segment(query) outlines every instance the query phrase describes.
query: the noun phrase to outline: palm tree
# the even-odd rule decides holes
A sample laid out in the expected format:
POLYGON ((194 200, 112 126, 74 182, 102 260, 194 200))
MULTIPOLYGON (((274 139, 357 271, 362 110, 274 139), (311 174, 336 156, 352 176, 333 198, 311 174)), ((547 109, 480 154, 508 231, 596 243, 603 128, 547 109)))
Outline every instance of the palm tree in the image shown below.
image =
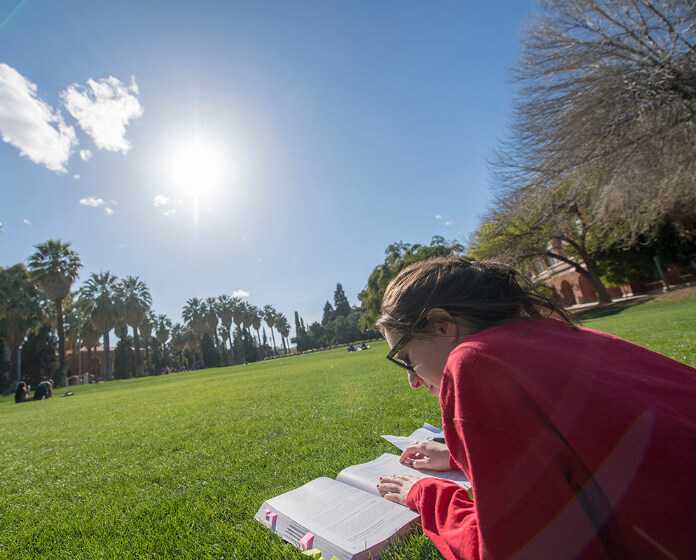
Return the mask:
POLYGON ((187 300, 185 305, 182 310, 182 316, 191 334, 195 339, 202 359, 202 337, 207 331, 208 326, 206 320, 207 309, 205 303, 198 298, 194 297, 187 300))
POLYGON ((276 324, 277 313, 275 309, 270 305, 265 305, 263 309, 263 317, 270 330, 272 339, 274 356, 277 352, 274 334, 274 327, 276 324))
POLYGON ((222 295, 217 298, 216 309, 219 319, 229 343, 230 353, 233 347, 232 336, 232 325, 235 315, 235 308, 237 304, 235 301, 236 298, 232 298, 226 295, 222 295))
POLYGON ((257 337, 257 342, 259 347, 261 347, 261 340, 259 331, 261 327, 263 316, 261 310, 255 306, 251 305, 249 308, 251 323, 252 328, 256 331, 257 337))
POLYGON ((139 330, 143 338, 143 343, 145 351, 145 362, 148 366, 147 372, 151 373, 151 367, 149 350, 151 345, 153 334, 156 324, 156 319, 152 310, 148 310, 142 322, 141 322, 139 330))
POLYGON ((171 327, 171 337, 170 346, 172 350, 178 354, 178 362, 183 365, 183 353, 186 347, 187 339, 187 329, 181 324, 177 323, 171 327))
POLYGON ((123 316, 126 324, 131 326, 133 333, 133 337, 135 357, 135 366, 136 376, 143 375, 143 366, 140 354, 140 342, 138 329, 145 319, 148 311, 152 302, 152 299, 148 288, 138 277, 128 276, 118 284, 116 290, 117 296, 122 303, 123 307, 123 316))
POLYGON ((110 354, 110 346, 109 333, 114 327, 116 320, 115 292, 117 284, 117 277, 108 272, 91 275, 81 290, 80 298, 84 300, 85 304, 89 310, 91 321, 94 327, 103 337, 103 357, 102 372, 105 379, 112 379, 113 375, 110 354))
POLYGON ((88 320, 83 306, 71 295, 64 303, 64 317, 66 342, 70 349, 73 360, 77 359, 77 372, 72 372, 81 375, 82 371, 82 363, 80 350, 81 350, 83 343, 82 335, 84 324, 88 320))
POLYGON ((245 322, 246 306, 245 302, 237 297, 233 297, 232 299, 233 319, 236 326, 237 336, 240 342, 239 347, 241 351, 241 361, 246 363, 246 352, 244 340, 243 330, 245 322))
POLYGON ((89 318, 84 324, 80 336, 87 351, 87 363, 88 373, 90 369, 92 361, 92 350, 98 345, 99 339, 99 332, 94 327, 89 318))
POLYGON ((286 341, 289 336, 290 332, 290 325, 287 317, 282 313, 278 313, 275 324, 278 331, 281 336, 285 354, 289 353, 289 344, 286 344, 286 341))
MULTIPOLYGON (((19 350, 25 338, 30 331, 40 325, 43 316, 38 293, 25 266, 18 264, 6 269, 0 269, 0 330, 10 349, 10 357, 11 369, 16 368, 18 381, 20 377, 19 365, 19 350)), ((9 378, 4 381, 9 382, 9 378)))
POLYGON ((57 327, 59 343, 59 367, 58 380, 59 384, 63 384, 65 380, 65 339, 63 309, 63 301, 69 294, 72 285, 79 275, 79 271, 82 266, 79 255, 71 248, 71 243, 65 243, 59 240, 49 240, 42 244, 35 246, 36 252, 29 258, 29 267, 33 280, 39 288, 55 306, 57 327))
POLYGON ((218 322, 219 320, 217 312, 218 302, 216 298, 212 297, 206 298, 204 303, 205 307, 205 313, 206 333, 212 337, 217 350, 219 346, 219 342, 217 332, 218 322))
POLYGON ((160 350, 164 364, 167 365, 168 361, 166 349, 166 344, 170 336, 172 328, 172 322, 166 315, 162 314, 157 316, 155 323, 156 325, 155 336, 157 341, 160 346, 160 350))
POLYGON ((129 359, 131 348, 128 334, 127 309, 125 299, 119 285, 117 287, 114 299, 114 331, 119 340, 118 344, 115 351, 114 366, 114 376, 117 378, 127 378, 136 376, 135 359, 129 359))

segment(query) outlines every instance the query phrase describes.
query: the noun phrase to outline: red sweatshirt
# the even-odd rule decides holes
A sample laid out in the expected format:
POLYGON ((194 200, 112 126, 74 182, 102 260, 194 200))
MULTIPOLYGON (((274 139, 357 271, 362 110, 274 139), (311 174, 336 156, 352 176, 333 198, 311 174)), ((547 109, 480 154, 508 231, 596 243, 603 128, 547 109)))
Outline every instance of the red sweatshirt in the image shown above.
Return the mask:
POLYGON ((442 420, 452 466, 467 474, 473 485, 473 502, 457 484, 428 477, 414 484, 407 498, 408 507, 420 513, 423 529, 446 559, 517 559, 624 558, 679 559, 696 558, 696 369, 609 335, 584 328, 574 329, 556 320, 520 320, 473 334, 453 350, 448 359, 440 389, 442 420))

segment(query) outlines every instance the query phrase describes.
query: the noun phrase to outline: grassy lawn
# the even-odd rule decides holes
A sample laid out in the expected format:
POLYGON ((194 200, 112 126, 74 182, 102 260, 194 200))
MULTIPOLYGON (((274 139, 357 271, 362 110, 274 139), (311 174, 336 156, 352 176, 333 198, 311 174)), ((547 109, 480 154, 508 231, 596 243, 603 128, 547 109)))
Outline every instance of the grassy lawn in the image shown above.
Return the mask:
MULTIPOLYGON (((272 559, 303 558, 253 521, 253 515, 263 500, 322 475, 334 476, 342 467, 369 460, 393 448, 379 437, 382 433, 406 434, 426 421, 440 424, 437 403, 428 393, 408 391, 403 374, 384 360, 386 346, 380 342, 367 351, 352 354, 339 350, 251 365, 77 387, 73 397, 16 405, 8 397, 0 400, 2 487, 0 494, 0 559, 124 559, 139 558, 272 559)), ((696 366, 696 297, 679 301, 657 301, 631 307, 612 315, 588 319, 587 325, 617 334, 696 366)), ((439 558, 436 550, 418 533, 391 551, 386 558, 439 558)))

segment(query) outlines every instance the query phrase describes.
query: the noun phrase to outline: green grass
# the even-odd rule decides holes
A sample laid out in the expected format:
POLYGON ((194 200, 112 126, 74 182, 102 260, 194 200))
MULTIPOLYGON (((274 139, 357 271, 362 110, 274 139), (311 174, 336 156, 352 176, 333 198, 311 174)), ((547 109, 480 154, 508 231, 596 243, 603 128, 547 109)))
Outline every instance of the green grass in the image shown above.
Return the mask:
POLYGON ((611 333, 696 367, 696 293, 694 296, 678 300, 669 300, 657 299, 649 302, 617 309, 616 313, 594 318, 592 317, 602 313, 590 312, 583 320, 583 325, 611 333))
MULTIPOLYGON (((384 360, 386 346, 381 342, 365 352, 351 353, 339 350, 245 366, 76 387, 74 397, 15 405, 9 398, 0 399, 0 428, 2 479, 0 494, 0 559, 144 559, 185 558, 226 560, 303 558, 251 519, 259 506, 266 499, 322 475, 333 476, 345 466, 370 460, 393 448, 379 437, 382 433, 407 434, 425 421, 440 423, 437 403, 428 393, 409 391, 402 373, 384 360)), ((613 332, 696 366, 696 302, 695 298, 678 302, 652 302, 588 321, 589 326, 613 332)), ((391 560, 440 558, 435 549, 418 532, 385 556, 391 560)))

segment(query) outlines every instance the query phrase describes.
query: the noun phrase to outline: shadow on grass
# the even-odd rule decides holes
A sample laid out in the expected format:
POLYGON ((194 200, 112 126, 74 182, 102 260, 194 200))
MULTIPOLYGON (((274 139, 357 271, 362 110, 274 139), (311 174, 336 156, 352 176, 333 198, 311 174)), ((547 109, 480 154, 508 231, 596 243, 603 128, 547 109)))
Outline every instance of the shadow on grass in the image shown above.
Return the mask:
POLYGON ((643 304, 654 299, 652 296, 642 296, 630 300, 613 302, 609 304, 599 305, 592 307, 579 310, 571 313, 572 318, 580 322, 615 315, 635 306, 643 304))

